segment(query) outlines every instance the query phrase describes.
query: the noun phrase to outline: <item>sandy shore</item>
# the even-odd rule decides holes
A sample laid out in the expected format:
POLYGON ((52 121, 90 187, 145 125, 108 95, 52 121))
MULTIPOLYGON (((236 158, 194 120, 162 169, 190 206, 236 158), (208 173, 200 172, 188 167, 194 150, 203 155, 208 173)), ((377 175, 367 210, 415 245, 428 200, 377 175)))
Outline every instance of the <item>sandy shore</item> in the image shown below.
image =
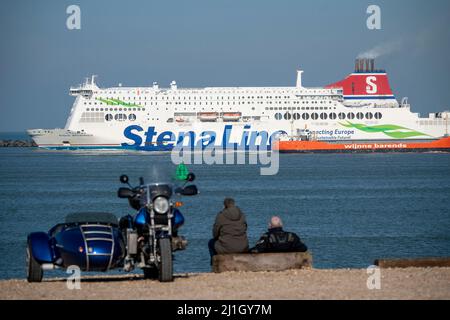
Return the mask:
POLYGON ((23 280, 10 280, 0 281, 0 299, 408 299, 450 299, 450 268, 408 268, 406 269, 381 269, 381 289, 368 290, 367 285, 368 275, 366 269, 308 270, 293 270, 282 272, 231 272, 219 274, 208 273, 177 275, 173 283, 160 283, 154 280, 145 280, 139 276, 120 276, 86 277, 82 278, 80 290, 68 290, 65 279, 46 279, 41 283, 30 284, 23 280))

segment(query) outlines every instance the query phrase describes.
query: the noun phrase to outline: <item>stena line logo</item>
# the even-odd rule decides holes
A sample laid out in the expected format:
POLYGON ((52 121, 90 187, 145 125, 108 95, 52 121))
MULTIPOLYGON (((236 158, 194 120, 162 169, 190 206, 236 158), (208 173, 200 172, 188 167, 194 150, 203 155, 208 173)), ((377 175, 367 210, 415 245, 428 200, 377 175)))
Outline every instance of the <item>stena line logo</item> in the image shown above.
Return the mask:
POLYGON ((279 134, 288 134, 281 129, 270 134, 266 131, 261 131, 251 130, 251 125, 246 125, 237 129, 230 125, 225 125, 222 134, 222 139, 219 141, 217 132, 213 131, 203 131, 198 134, 193 131, 181 131, 176 134, 171 131, 167 131, 157 132, 154 126, 148 127, 146 132, 140 125, 132 125, 125 128, 123 133, 125 138, 131 141, 122 143, 122 147, 127 148, 131 148, 141 150, 171 150, 176 146, 181 145, 192 148, 205 148, 209 146, 216 146, 231 150, 237 150, 248 149, 254 147, 265 147, 270 146, 274 137, 279 134), (233 130, 239 130, 241 132, 239 142, 231 142, 231 137, 234 132, 233 130))
POLYGON ((376 82, 377 78, 374 76, 368 76, 366 79, 366 85, 367 83, 366 90, 367 94, 376 94, 378 90, 376 82))

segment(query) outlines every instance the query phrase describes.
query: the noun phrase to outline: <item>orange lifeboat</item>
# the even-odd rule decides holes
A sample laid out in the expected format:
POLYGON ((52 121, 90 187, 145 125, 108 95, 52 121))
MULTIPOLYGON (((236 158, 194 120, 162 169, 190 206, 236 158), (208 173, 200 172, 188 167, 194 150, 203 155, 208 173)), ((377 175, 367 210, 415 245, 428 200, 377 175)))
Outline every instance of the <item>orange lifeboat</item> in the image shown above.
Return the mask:
POLYGON ((224 122, 235 122, 240 120, 242 115, 241 112, 224 112, 222 116, 224 122))
POLYGON ((198 117, 201 121, 206 122, 213 122, 217 121, 217 120, 219 116, 217 112, 200 112, 199 114, 198 112, 198 117))

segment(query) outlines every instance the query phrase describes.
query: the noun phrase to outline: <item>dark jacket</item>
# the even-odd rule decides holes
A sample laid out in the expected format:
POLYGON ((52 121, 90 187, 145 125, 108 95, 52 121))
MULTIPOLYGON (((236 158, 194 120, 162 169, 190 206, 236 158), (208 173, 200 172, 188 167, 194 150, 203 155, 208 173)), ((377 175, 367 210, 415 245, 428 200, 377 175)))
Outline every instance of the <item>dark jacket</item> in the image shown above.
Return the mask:
POLYGON ((307 251, 307 246, 301 242, 300 238, 296 234, 292 232, 287 232, 280 228, 270 228, 267 233, 263 234, 259 241, 257 243, 255 247, 250 250, 252 253, 275 252, 303 252, 307 251))
POLYGON ((213 238, 216 239, 215 248, 218 254, 235 253, 247 252, 248 250, 247 225, 245 216, 238 207, 232 206, 221 211, 216 217, 213 229, 213 238))

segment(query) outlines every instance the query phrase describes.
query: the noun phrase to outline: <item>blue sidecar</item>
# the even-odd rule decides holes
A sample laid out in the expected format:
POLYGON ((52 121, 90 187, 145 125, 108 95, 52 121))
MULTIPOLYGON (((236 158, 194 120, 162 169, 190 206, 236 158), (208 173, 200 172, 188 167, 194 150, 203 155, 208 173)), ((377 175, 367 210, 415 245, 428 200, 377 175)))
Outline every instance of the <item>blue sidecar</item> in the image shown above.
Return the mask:
POLYGON ((126 249, 124 239, 118 224, 118 220, 113 214, 107 213, 74 213, 67 216, 64 223, 56 225, 47 232, 36 232, 28 235, 27 244, 27 280, 30 282, 41 282, 44 270, 49 270, 58 268, 62 268, 66 269, 70 266, 78 266, 81 271, 107 271, 122 266, 126 253, 126 249))

